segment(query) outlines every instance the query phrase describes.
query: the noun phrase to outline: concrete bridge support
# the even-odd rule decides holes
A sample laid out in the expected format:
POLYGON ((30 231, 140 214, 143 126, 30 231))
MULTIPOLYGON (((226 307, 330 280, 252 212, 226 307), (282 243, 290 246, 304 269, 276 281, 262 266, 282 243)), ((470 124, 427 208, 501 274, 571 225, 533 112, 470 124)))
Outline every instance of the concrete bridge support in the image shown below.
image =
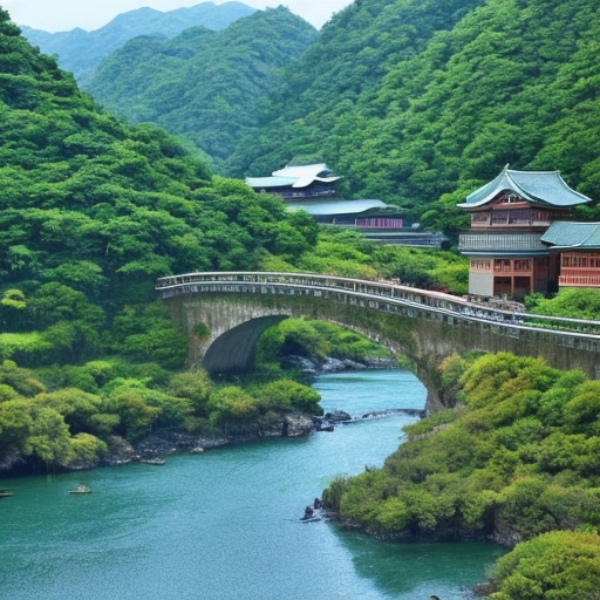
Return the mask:
POLYGON ((381 299, 355 298, 332 291, 299 291, 292 293, 227 293, 217 292, 187 293, 164 298, 176 323, 191 339, 191 348, 188 362, 190 366, 202 365, 212 373, 243 370, 251 366, 254 346, 261 333, 268 327, 288 317, 304 317, 332 322, 357 332, 389 348, 393 353, 406 355, 416 367, 416 374, 428 389, 428 408, 434 410, 442 408, 444 400, 440 397, 441 383, 438 367, 446 357, 467 351, 495 352, 508 351, 519 355, 542 356, 553 366, 565 369, 580 368, 593 377, 597 376, 598 353, 563 346, 545 330, 529 332, 490 323, 473 322, 421 309, 398 307, 381 299), (205 335, 199 336, 194 331, 204 331, 205 335))

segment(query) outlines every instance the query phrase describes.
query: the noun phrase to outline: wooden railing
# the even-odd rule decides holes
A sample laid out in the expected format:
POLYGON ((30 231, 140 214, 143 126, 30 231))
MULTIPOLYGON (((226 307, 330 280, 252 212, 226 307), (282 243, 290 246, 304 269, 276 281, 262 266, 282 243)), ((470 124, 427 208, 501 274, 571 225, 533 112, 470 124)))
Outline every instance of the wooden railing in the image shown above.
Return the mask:
POLYGON ((464 252, 471 251, 497 250, 498 251, 547 251, 547 247, 541 243, 541 233, 497 233, 487 231, 483 232, 475 232, 461 233, 459 237, 459 250, 464 252))

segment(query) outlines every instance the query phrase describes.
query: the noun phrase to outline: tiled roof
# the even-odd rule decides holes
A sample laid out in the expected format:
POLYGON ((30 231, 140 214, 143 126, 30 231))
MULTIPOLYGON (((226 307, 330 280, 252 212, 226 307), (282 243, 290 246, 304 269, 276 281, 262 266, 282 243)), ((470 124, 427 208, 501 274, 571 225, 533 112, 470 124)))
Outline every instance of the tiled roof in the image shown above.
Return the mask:
POLYGON ((263 177, 255 178, 250 177, 246 178, 246 184, 255 189, 270 188, 290 186, 296 182, 296 178, 282 177, 263 177))
POLYGON ((589 223, 579 222, 555 221, 543 235, 541 241, 549 245, 555 249, 596 249, 600 248, 600 223, 594 222, 589 223))
POLYGON ((337 176, 332 176, 331 172, 324 162, 319 164, 296 166, 289 166, 273 172, 271 177, 261 177, 259 178, 247 177, 245 181, 248 185, 254 189, 263 189, 290 186, 294 188, 300 189, 310 186, 313 182, 328 183, 334 183, 341 178, 337 176))
POLYGON ((507 166, 495 179, 475 191, 468 196, 465 202, 457 205, 464 208, 473 208, 484 205, 493 200, 503 192, 511 191, 520 197, 532 203, 557 207, 569 207, 589 202, 590 198, 571 189, 557 171, 519 171, 509 170, 507 166))

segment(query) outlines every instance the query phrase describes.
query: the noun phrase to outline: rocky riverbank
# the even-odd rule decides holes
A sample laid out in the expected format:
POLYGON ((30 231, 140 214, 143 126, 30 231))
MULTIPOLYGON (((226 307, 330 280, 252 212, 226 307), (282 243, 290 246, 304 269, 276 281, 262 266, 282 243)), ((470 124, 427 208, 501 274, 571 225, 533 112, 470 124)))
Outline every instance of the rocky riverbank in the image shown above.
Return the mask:
MULTIPOLYGON (((316 431, 332 431, 338 425, 358 422, 362 420, 388 416, 402 412, 408 412, 403 409, 396 409, 376 413, 354 416, 339 410, 322 417, 314 417, 296 412, 282 414, 270 427, 235 435, 196 435, 179 431, 156 432, 137 442, 131 442, 119 436, 110 436, 106 441, 108 449, 104 455, 96 460, 85 460, 60 466, 66 471, 86 470, 102 466, 116 466, 161 457, 178 452, 192 452, 199 453, 223 446, 248 442, 263 438, 280 437, 302 437, 316 431)), ((360 362, 349 359, 339 359, 331 357, 318 361, 299 356, 289 356, 286 361, 286 366, 297 369, 310 376, 319 374, 362 370, 399 368, 395 359, 365 357, 360 362)), ((5 475, 41 472, 46 467, 41 463, 33 463, 16 451, 7 454, 0 466, 0 472, 5 475)), ((420 411, 413 411, 416 416, 423 416, 420 411)))
POLYGON ((398 369, 398 362, 392 358, 363 357, 359 362, 348 358, 340 359, 332 357, 326 357, 322 360, 310 359, 305 357, 292 355, 287 357, 284 361, 284 366, 298 369, 304 373, 310 375, 348 371, 379 369, 398 369))

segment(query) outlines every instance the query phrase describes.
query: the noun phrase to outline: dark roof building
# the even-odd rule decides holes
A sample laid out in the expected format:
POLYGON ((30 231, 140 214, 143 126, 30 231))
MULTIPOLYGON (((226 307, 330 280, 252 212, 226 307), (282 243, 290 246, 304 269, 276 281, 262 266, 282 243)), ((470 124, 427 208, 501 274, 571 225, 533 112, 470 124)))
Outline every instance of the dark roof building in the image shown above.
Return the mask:
POLYGON ((364 237, 373 241, 389 244, 432 246, 440 246, 447 238, 441 234, 434 232, 423 232, 416 228, 405 228, 400 209, 376 199, 344 200, 335 199, 335 185, 341 178, 334 175, 324 163, 310 165, 290 166, 272 173, 270 177, 246 177, 246 183, 259 193, 270 193, 280 196, 289 210, 304 210, 314 217, 317 222, 323 225, 330 225, 352 229, 363 233, 364 237))

